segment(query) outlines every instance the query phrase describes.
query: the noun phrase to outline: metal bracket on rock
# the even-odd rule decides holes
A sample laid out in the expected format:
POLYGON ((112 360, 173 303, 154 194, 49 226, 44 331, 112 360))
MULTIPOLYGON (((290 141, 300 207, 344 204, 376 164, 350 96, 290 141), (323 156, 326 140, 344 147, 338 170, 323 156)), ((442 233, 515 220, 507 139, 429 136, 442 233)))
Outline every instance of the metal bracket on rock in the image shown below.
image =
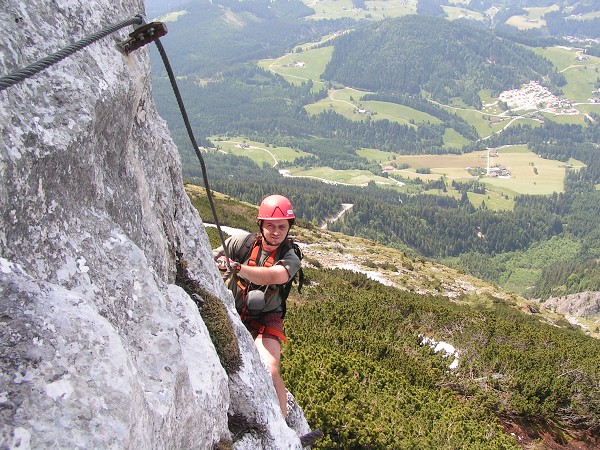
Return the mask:
POLYGON ((162 22, 150 22, 152 23, 145 24, 138 27, 129 34, 129 38, 122 41, 117 44, 121 51, 127 55, 145 45, 158 39, 167 34, 167 26, 162 22))

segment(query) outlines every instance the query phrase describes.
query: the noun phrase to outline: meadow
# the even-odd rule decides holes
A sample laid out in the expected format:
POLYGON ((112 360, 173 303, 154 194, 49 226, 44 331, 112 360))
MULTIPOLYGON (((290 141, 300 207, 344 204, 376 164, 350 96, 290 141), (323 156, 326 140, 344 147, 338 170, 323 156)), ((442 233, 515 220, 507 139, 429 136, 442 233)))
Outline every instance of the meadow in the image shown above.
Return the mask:
POLYGON ((304 50, 289 53, 278 58, 261 60, 258 64, 261 67, 283 76, 290 84, 299 85, 310 80, 314 81, 314 86, 313 90, 319 90, 323 88, 324 84, 321 80, 321 75, 325 69, 327 63, 331 58, 333 47, 329 46, 318 48, 310 48, 310 46, 299 46, 304 50))
POLYGON ((214 136, 209 138, 215 147, 220 151, 233 154, 237 156, 245 156, 253 160, 256 164, 260 165, 267 164, 273 167, 277 166, 279 161, 291 162, 300 157, 311 155, 298 149, 293 149, 289 147, 280 147, 259 142, 249 140, 242 138, 225 138, 214 136))
POLYGON ((326 0, 321 1, 307 0, 302 1, 316 12, 312 15, 306 18, 316 20, 327 19, 352 18, 357 20, 364 19, 380 20, 385 18, 396 17, 416 13, 416 8, 417 0, 393 0, 387 1, 383 0, 365 1, 365 9, 360 9, 356 8, 351 0, 338 0, 334 1, 326 0))
POLYGON ((558 5, 553 5, 549 7, 536 7, 522 8, 528 13, 523 15, 515 15, 510 17, 505 23, 521 30, 527 30, 535 28, 540 28, 547 25, 543 17, 547 12, 555 11, 559 9, 558 5))
POLYGON ((349 170, 336 170, 329 167, 319 167, 306 170, 297 168, 286 170, 284 176, 291 176, 303 178, 310 178, 320 180, 328 183, 358 186, 365 186, 370 182, 374 182, 380 185, 385 185, 390 187, 402 185, 401 183, 389 178, 375 175, 369 171, 353 169, 349 170))

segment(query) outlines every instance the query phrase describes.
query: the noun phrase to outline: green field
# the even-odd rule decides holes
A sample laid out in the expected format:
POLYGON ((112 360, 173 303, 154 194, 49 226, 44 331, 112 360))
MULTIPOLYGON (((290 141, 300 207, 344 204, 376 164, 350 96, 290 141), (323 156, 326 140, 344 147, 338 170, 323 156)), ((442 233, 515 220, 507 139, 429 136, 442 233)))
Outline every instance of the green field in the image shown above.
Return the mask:
POLYGON ((210 139, 217 149, 224 152, 234 154, 237 156, 245 156, 251 159, 259 165, 265 164, 276 166, 279 161, 293 162, 297 157, 310 156, 308 153, 288 147, 284 147, 268 146, 267 144, 248 140, 241 138, 222 138, 214 136, 210 139))
POLYGON ((447 148, 449 147, 460 148, 470 142, 465 138, 453 129, 451 128, 446 128, 443 138, 444 142, 444 147, 447 148))
MULTIPOLYGON (((540 158, 523 146, 512 146, 499 149, 499 156, 490 158, 490 166, 505 166, 511 173, 510 178, 485 176, 478 179, 496 192, 511 197, 518 194, 548 195, 554 192, 562 192, 565 173, 564 164, 558 161, 540 158)), ((406 178, 426 180, 434 180, 443 175, 448 181, 455 180, 464 182, 475 178, 467 171, 467 167, 487 167, 487 152, 481 151, 460 155, 402 155, 383 163, 387 165, 409 164, 410 169, 398 170, 398 174, 406 178), (432 174, 418 174, 416 169, 430 168, 432 174)), ((575 170, 584 165, 578 161, 572 161, 575 170)), ((384 154, 377 155, 370 150, 361 155, 384 156, 384 154)))
POLYGON ((395 157, 395 153, 383 151, 376 149, 367 149, 363 148, 356 151, 357 154, 362 157, 374 162, 381 163, 391 160, 395 157))
MULTIPOLYGON (((536 48, 532 50, 550 60, 565 77, 567 84, 562 89, 564 96, 577 102, 587 102, 592 95, 594 89, 594 84, 600 76, 600 58, 588 55, 583 55, 580 49, 576 48, 556 47, 548 48, 536 48), (577 57, 584 57, 588 60, 578 60, 577 57)), ((596 111, 600 113, 600 105, 598 105, 596 111)))
POLYGON ((387 1, 383 0, 369 1, 365 1, 365 9, 356 9, 351 0, 324 0, 319 2, 312 0, 303 0, 304 3, 316 12, 307 19, 319 20, 324 19, 352 18, 357 20, 364 19, 380 20, 385 18, 396 17, 416 13, 416 8, 417 0, 391 0, 387 1))
POLYGON ((327 167, 320 167, 308 170, 298 169, 292 169, 286 172, 285 176, 290 176, 315 179, 334 184, 341 184, 357 186, 365 186, 372 181, 380 185, 395 186, 400 186, 401 184, 389 178, 382 177, 365 170, 337 170, 327 167))
POLYGON ((365 120, 368 116, 373 120, 387 120, 404 125, 409 125, 413 126, 418 123, 429 122, 435 124, 442 123, 439 119, 429 114, 410 108, 406 106, 393 103, 378 101, 361 101, 361 99, 367 92, 349 88, 330 90, 328 98, 319 101, 305 106, 305 110, 310 114, 318 114, 324 111, 332 110, 350 120, 358 121, 365 120))
POLYGON ((179 10, 181 11, 177 11, 171 12, 157 19, 158 20, 164 22, 174 22, 178 20, 178 18, 188 13, 188 11, 184 10, 179 10))
POLYGON ((475 11, 470 10, 462 7, 452 6, 448 6, 442 5, 442 7, 448 16, 447 18, 450 20, 462 19, 463 18, 479 21, 483 21, 484 17, 482 13, 475 11))
POLYGON ((258 65, 266 69, 283 76, 289 83, 298 85, 311 79, 315 84, 314 90, 321 89, 324 84, 321 80, 321 75, 330 59, 334 47, 328 46, 320 48, 312 48, 299 52, 289 53, 281 57, 274 59, 267 59, 259 61, 258 65))
MULTIPOLYGON (((566 124, 585 125, 585 118, 584 114, 576 114, 572 115, 562 114, 556 114, 545 112, 544 111, 543 116, 553 121, 554 122, 562 124, 566 124)), ((597 112, 600 112, 600 106, 597 110, 597 112)))
POLYGON ((536 7, 522 8, 528 13, 524 15, 516 15, 509 18, 505 23, 522 30, 526 30, 534 28, 540 28, 547 25, 543 17, 548 12, 555 11, 559 9, 558 5, 553 5, 548 7, 536 7))

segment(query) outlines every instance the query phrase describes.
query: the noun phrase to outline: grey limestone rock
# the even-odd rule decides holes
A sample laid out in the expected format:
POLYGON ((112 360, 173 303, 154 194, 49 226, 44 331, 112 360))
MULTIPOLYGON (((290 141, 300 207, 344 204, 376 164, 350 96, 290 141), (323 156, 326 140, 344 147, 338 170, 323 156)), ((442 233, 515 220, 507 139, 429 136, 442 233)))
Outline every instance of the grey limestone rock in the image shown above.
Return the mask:
MULTIPOLYGON (((213 261, 209 241, 202 222, 183 190, 179 157, 163 120, 158 115, 153 103, 147 46, 126 57, 116 49, 116 39, 124 39, 133 28, 129 27, 95 43, 29 79, 0 92, 0 449, 56 448, 173 449, 209 448, 233 439, 228 423, 230 417, 245 417, 261 432, 244 433, 233 446, 240 448, 301 448, 296 431, 289 428, 281 415, 271 380, 235 310, 231 294, 225 289, 213 261), (175 281, 178 254, 187 261, 189 272, 205 290, 219 298, 225 305, 239 344, 244 363, 237 373, 226 374, 195 303, 175 281)), ((4 76, 103 28, 143 12, 141 0, 94 0, 88 1, 2 0, 0 11, 3 33, 0 48, 0 69, 4 76)), ((307 427, 303 415, 299 427, 307 427)))

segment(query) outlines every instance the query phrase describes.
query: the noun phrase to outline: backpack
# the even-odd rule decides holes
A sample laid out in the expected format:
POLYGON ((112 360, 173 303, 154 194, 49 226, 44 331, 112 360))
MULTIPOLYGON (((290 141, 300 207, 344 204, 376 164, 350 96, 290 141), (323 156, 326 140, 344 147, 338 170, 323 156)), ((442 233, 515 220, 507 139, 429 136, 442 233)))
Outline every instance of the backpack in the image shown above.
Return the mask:
MULTIPOLYGON (((294 283, 298 284, 297 289, 300 294, 304 281, 304 276, 302 268, 301 266, 297 273, 286 283, 279 286, 281 300, 282 314, 282 320, 285 316, 286 312, 286 301, 294 283)), ((263 238, 258 234, 254 234, 250 233, 245 239, 241 247, 240 254, 244 255, 239 262, 247 261, 253 249, 263 238)), ((275 260, 277 261, 286 253, 292 248, 298 257, 302 262, 303 255, 299 246, 291 237, 287 237, 280 245, 275 260)))

